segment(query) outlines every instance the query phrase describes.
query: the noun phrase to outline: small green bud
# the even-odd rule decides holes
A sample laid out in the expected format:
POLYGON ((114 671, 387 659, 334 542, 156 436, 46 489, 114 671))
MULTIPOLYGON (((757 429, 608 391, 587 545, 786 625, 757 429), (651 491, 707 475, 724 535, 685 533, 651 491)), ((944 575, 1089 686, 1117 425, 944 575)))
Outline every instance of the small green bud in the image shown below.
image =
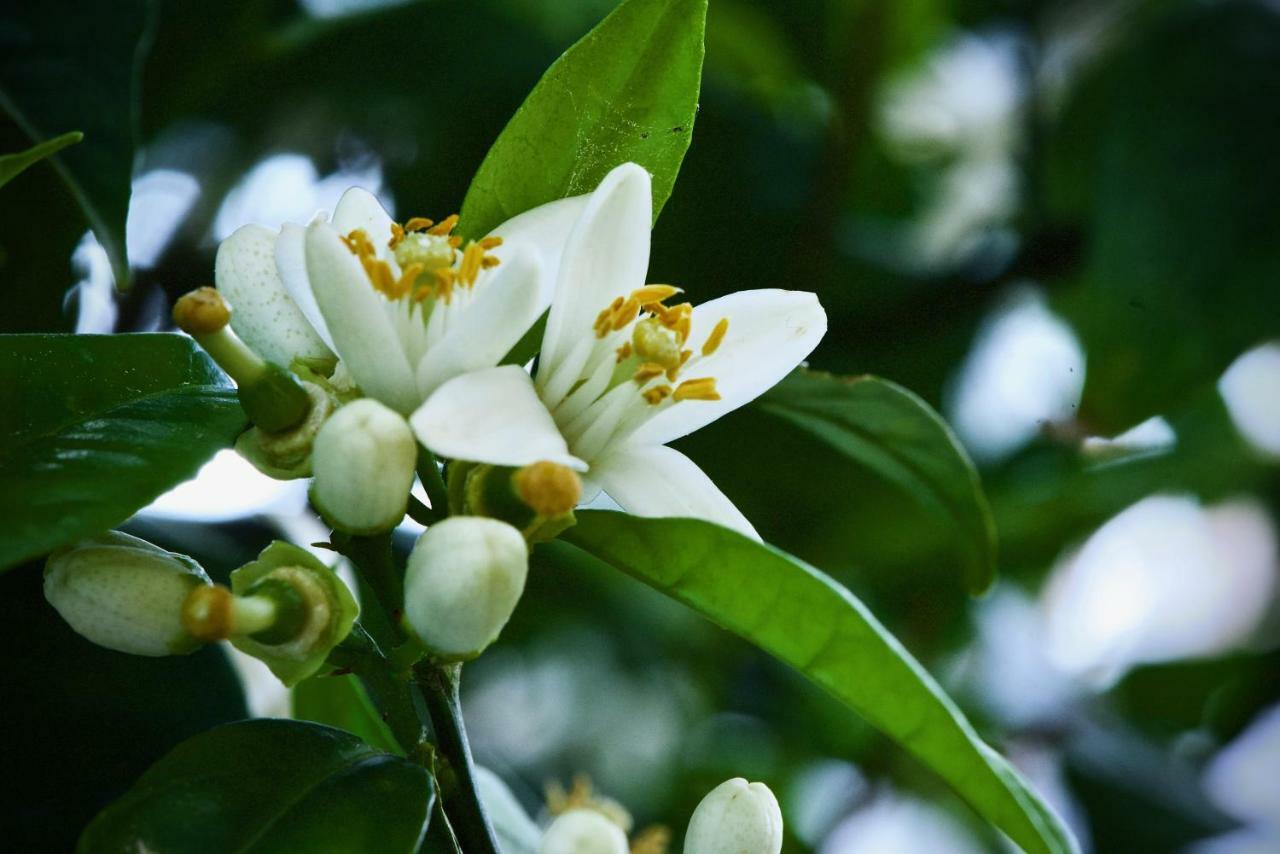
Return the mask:
POLYGON ((539 847, 539 854, 626 854, 629 850, 627 838, 622 829, 599 812, 590 809, 576 808, 567 811, 556 818, 546 831, 539 847))
POLYGON ((334 410, 334 404, 328 393, 316 384, 304 381, 303 386, 312 400, 306 418, 293 428, 272 434, 256 427, 241 434, 236 443, 236 451, 261 472, 276 479, 284 480, 308 477, 312 474, 312 454, 315 438, 334 410))
POLYGON ((417 459, 417 444, 409 425, 401 415, 375 400, 364 398, 339 408, 321 428, 315 440, 312 461, 315 479, 311 489, 311 500, 327 521, 337 529, 351 534, 368 535, 388 531, 401 522, 406 511, 417 459))
POLYGON ((701 801, 691 817, 684 843, 684 854, 779 854, 782 845, 783 823, 778 801, 764 783, 748 783, 744 778, 733 778, 717 786, 701 801))
POLYGON ((50 554, 45 567, 44 592, 47 600, 76 632, 98 645, 123 652, 151 656, 190 653, 202 644, 184 628, 181 616, 183 602, 193 589, 207 587, 211 582, 200 566, 189 558, 169 552, 137 538, 118 532, 110 532, 50 554))
POLYGON ((528 548, 519 531, 502 521, 479 517, 455 516, 434 524, 420 537, 410 555, 405 580, 405 618, 415 634, 439 660, 454 661, 473 659, 495 640, 511 616, 524 588, 528 566, 528 548))
POLYGON ((285 685, 292 686, 318 671, 324 664, 329 652, 349 634, 359 611, 355 598, 335 573, 307 551, 277 540, 266 548, 256 560, 232 572, 226 635, 238 649, 263 661, 285 685))

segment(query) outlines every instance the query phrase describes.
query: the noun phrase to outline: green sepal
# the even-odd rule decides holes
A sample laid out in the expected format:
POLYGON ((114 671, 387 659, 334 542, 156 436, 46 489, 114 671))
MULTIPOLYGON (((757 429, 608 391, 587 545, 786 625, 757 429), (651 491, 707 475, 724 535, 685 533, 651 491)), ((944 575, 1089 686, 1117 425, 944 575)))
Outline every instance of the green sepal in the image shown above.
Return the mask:
POLYGON ((482 516, 502 520, 523 531, 536 520, 536 513, 518 496, 512 480, 518 469, 513 467, 490 465, 475 465, 467 472, 464 491, 464 514, 482 516))
POLYGON ((260 374, 251 381, 241 385, 238 390, 239 399, 247 415, 261 429, 270 433, 282 432, 299 424, 305 419, 311 407, 310 397, 301 383, 293 374, 278 365, 267 363, 260 374))
POLYGON ((290 650, 288 642, 271 644, 251 637, 234 637, 231 641, 236 648, 264 662, 285 685, 291 687, 321 669, 330 651, 348 635, 359 613, 359 606, 346 586, 331 569, 304 549, 281 541, 274 541, 259 554, 258 558, 234 571, 230 579, 232 592, 240 596, 253 595, 255 588, 279 568, 294 567, 306 572, 323 587, 332 612, 328 625, 322 635, 304 650, 290 650))

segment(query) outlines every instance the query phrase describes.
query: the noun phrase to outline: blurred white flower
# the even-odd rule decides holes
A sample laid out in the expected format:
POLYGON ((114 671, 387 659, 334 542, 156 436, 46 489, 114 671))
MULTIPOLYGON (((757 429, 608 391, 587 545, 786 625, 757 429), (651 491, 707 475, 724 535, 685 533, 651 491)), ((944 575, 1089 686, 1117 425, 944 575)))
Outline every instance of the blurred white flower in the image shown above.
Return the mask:
POLYGON ((1254 824, 1267 826, 1274 839, 1280 839, 1280 779, 1276 776, 1280 768, 1280 704, 1261 712, 1240 735, 1217 754, 1207 766, 1203 778, 1204 790, 1218 807, 1238 819, 1254 824))
POLYGON ((1256 448, 1267 455, 1280 457, 1280 343, 1272 342, 1250 350, 1236 359, 1219 380, 1218 390, 1238 431, 1256 448))
POLYGON ((1126 431, 1110 438, 1091 436, 1084 439, 1080 448, 1086 456, 1099 460, 1110 460, 1157 455, 1173 450, 1177 443, 1176 433, 1167 420, 1159 416, 1153 416, 1126 431))
POLYGON ((220 522, 261 514, 297 515, 303 513, 307 502, 306 480, 279 481, 268 477, 260 472, 234 450, 221 450, 207 462, 192 479, 176 486, 160 496, 140 512, 147 517, 176 520, 220 522))
POLYGON ((1044 593, 1050 659, 1060 668, 1106 688, 1134 665, 1218 654, 1236 647, 1251 634, 1271 602, 1277 579, 1277 536, 1266 510, 1251 500, 1236 500, 1205 509, 1192 497, 1159 495, 1142 500, 1111 519, 1055 568, 1044 593))
POLYGON ((126 228, 126 244, 130 266, 136 269, 148 269, 157 262, 200 195, 200 185, 191 175, 173 170, 157 169, 140 176, 133 181, 126 228))
POLYGON ((919 854, 923 852, 946 852, 950 854, 979 854, 983 849, 959 821, 944 811, 920 800, 884 790, 869 804, 851 814, 823 841, 819 854, 919 854))

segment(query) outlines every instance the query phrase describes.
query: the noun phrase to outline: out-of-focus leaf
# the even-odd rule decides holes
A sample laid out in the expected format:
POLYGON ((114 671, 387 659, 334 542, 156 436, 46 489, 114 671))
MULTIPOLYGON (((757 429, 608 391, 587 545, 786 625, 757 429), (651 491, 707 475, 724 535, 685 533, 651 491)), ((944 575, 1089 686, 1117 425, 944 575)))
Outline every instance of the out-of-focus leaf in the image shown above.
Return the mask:
POLYGON ((944 420, 916 395, 893 383, 871 376, 847 378, 803 370, 797 371, 761 398, 757 406, 798 426, 858 462, 870 468, 910 494, 921 505, 945 520, 955 529, 965 561, 967 585, 972 592, 983 592, 994 580, 996 565, 996 530, 976 469, 944 420))
POLYGON ((59 129, 75 126, 83 131, 88 141, 52 162, 88 219, 90 225, 110 257, 117 284, 123 287, 129 280, 124 237, 133 170, 138 91, 142 60, 149 45, 152 10, 151 0, 121 0, 109 3, 85 3, 49 0, 40 2, 6 4, 0 15, 0 105, 35 143, 43 142, 59 129))
POLYGON ((348 674, 314 676, 293 687, 293 713, 296 718, 332 726, 354 734, 378 749, 399 755, 404 753, 386 724, 380 717, 358 677, 348 674))
POLYGON ((313 851, 344 851, 415 852, 423 836, 435 795, 427 769, 377 750, 349 734, 327 727, 295 721, 260 719, 223 726, 186 741, 153 766, 122 799, 103 812, 86 829, 77 849, 84 854, 135 851, 251 853, 313 851))
POLYGON ((653 209, 655 220, 670 193, 691 137, 700 88, 707 0, 627 0, 560 58, 547 71, 496 140, 474 178, 462 206, 460 227, 468 234, 482 235, 510 217, 547 202, 592 190, 612 168, 626 161, 636 162, 652 173, 653 209))
POLYGON ((7 441, 0 453, 0 517, 6 521, 0 533, 0 567, 6 567, 120 523, 169 488, 191 477, 214 452, 230 445, 246 423, 230 380, 187 337, 167 334, 138 334, 113 336, 31 335, 0 336, 0 433, 7 441))
POLYGON ((80 142, 83 138, 83 133, 74 130, 34 146, 27 150, 13 154, 0 156, 0 188, 30 166, 68 146, 80 142))
POLYGON ((1280 281, 1280 254, 1275 251, 1280 219, 1274 191, 1280 179, 1280 62, 1280 15, 1261 4, 1186 4, 1120 53, 1081 94, 1078 106, 1056 138, 1063 195, 1073 195, 1071 187, 1084 187, 1089 234, 1082 283, 1060 303, 1079 332, 1089 361, 1082 416, 1101 434, 1128 428, 1149 416, 1173 411, 1215 380, 1232 359, 1251 345, 1280 332, 1280 299, 1271 283, 1280 281), (1091 164, 1082 175, 1073 163, 1091 164))
POLYGON ((789 664, 895 740, 943 778, 983 816, 1028 852, 1070 852, 1078 850, 1071 834, 1003 758, 980 739, 969 722, 938 685, 853 594, 816 569, 787 554, 710 523, 691 519, 645 519, 611 511, 580 511, 577 524, 563 535, 569 542, 681 602, 789 664))

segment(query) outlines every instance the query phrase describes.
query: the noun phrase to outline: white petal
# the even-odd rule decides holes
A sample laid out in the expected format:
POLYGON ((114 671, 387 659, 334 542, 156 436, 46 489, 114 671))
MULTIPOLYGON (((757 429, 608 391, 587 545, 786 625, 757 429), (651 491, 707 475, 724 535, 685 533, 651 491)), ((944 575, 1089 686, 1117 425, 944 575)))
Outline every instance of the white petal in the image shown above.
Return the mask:
POLYGON ((714 376, 721 399, 717 401, 685 400, 666 406, 636 430, 631 440, 644 444, 664 444, 694 431, 761 395, 791 372, 812 352, 827 330, 826 314, 814 294, 807 292, 764 289, 733 293, 694 308, 689 345, 696 355, 680 374, 680 381, 714 376), (709 356, 700 358, 700 347, 719 320, 729 318, 728 332, 717 350, 709 356))
POLYGON ((332 223, 334 227, 343 236, 357 229, 363 230, 381 255, 388 254, 387 243, 391 236, 392 219, 372 193, 360 187, 352 187, 343 194, 335 208, 332 223))
POLYGON ((541 298, 549 305, 554 291, 563 252, 569 236, 591 195, 585 194, 548 203, 522 213, 498 226, 490 233, 503 238, 503 244, 490 252, 504 262, 523 247, 531 247, 537 252, 543 273, 541 298))
POLYGON ((465 374, 445 382, 411 417, 410 422, 418 439, 431 450, 447 458, 514 466, 546 460, 584 470, 586 465, 568 452, 566 443, 537 395, 529 375, 520 366, 508 365, 465 374))
POLYGON ((248 225, 237 230, 219 245, 215 264, 216 286, 232 306, 232 328, 251 348, 268 361, 287 367, 295 357, 315 360, 332 359, 333 355, 287 292, 277 271, 274 256, 276 233, 260 226, 248 225))
POLYGON ((415 378, 386 309, 385 299, 373 289, 363 269, 332 226, 319 222, 308 227, 305 246, 308 277, 319 307, 326 321, 340 357, 363 392, 404 414, 412 412, 419 402, 415 378))
POLYGON ((306 227, 287 222, 281 228, 280 234, 276 241, 274 254, 277 270, 287 292, 325 344, 332 350, 333 343, 326 324, 317 304, 306 273, 305 250, 306 227))
POLYGON ((582 336, 592 335, 592 325, 598 314, 618 296, 625 295, 644 284, 649 259, 652 204, 650 175, 641 167, 628 162, 613 169, 590 196, 565 246, 543 343, 540 365, 552 370, 582 336))
POLYGON ((466 372, 495 366, 524 335, 547 307, 541 300, 539 260, 537 254, 528 247, 507 256, 501 265, 477 285, 473 301, 452 318, 446 333, 422 358, 417 369, 418 390, 423 399, 448 379, 466 372))
POLYGON ((737 531, 756 540, 760 539, 752 525, 696 464, 682 453, 664 446, 623 445, 592 465, 591 474, 601 485, 606 493, 628 512, 644 517, 689 517, 707 520, 737 531))

